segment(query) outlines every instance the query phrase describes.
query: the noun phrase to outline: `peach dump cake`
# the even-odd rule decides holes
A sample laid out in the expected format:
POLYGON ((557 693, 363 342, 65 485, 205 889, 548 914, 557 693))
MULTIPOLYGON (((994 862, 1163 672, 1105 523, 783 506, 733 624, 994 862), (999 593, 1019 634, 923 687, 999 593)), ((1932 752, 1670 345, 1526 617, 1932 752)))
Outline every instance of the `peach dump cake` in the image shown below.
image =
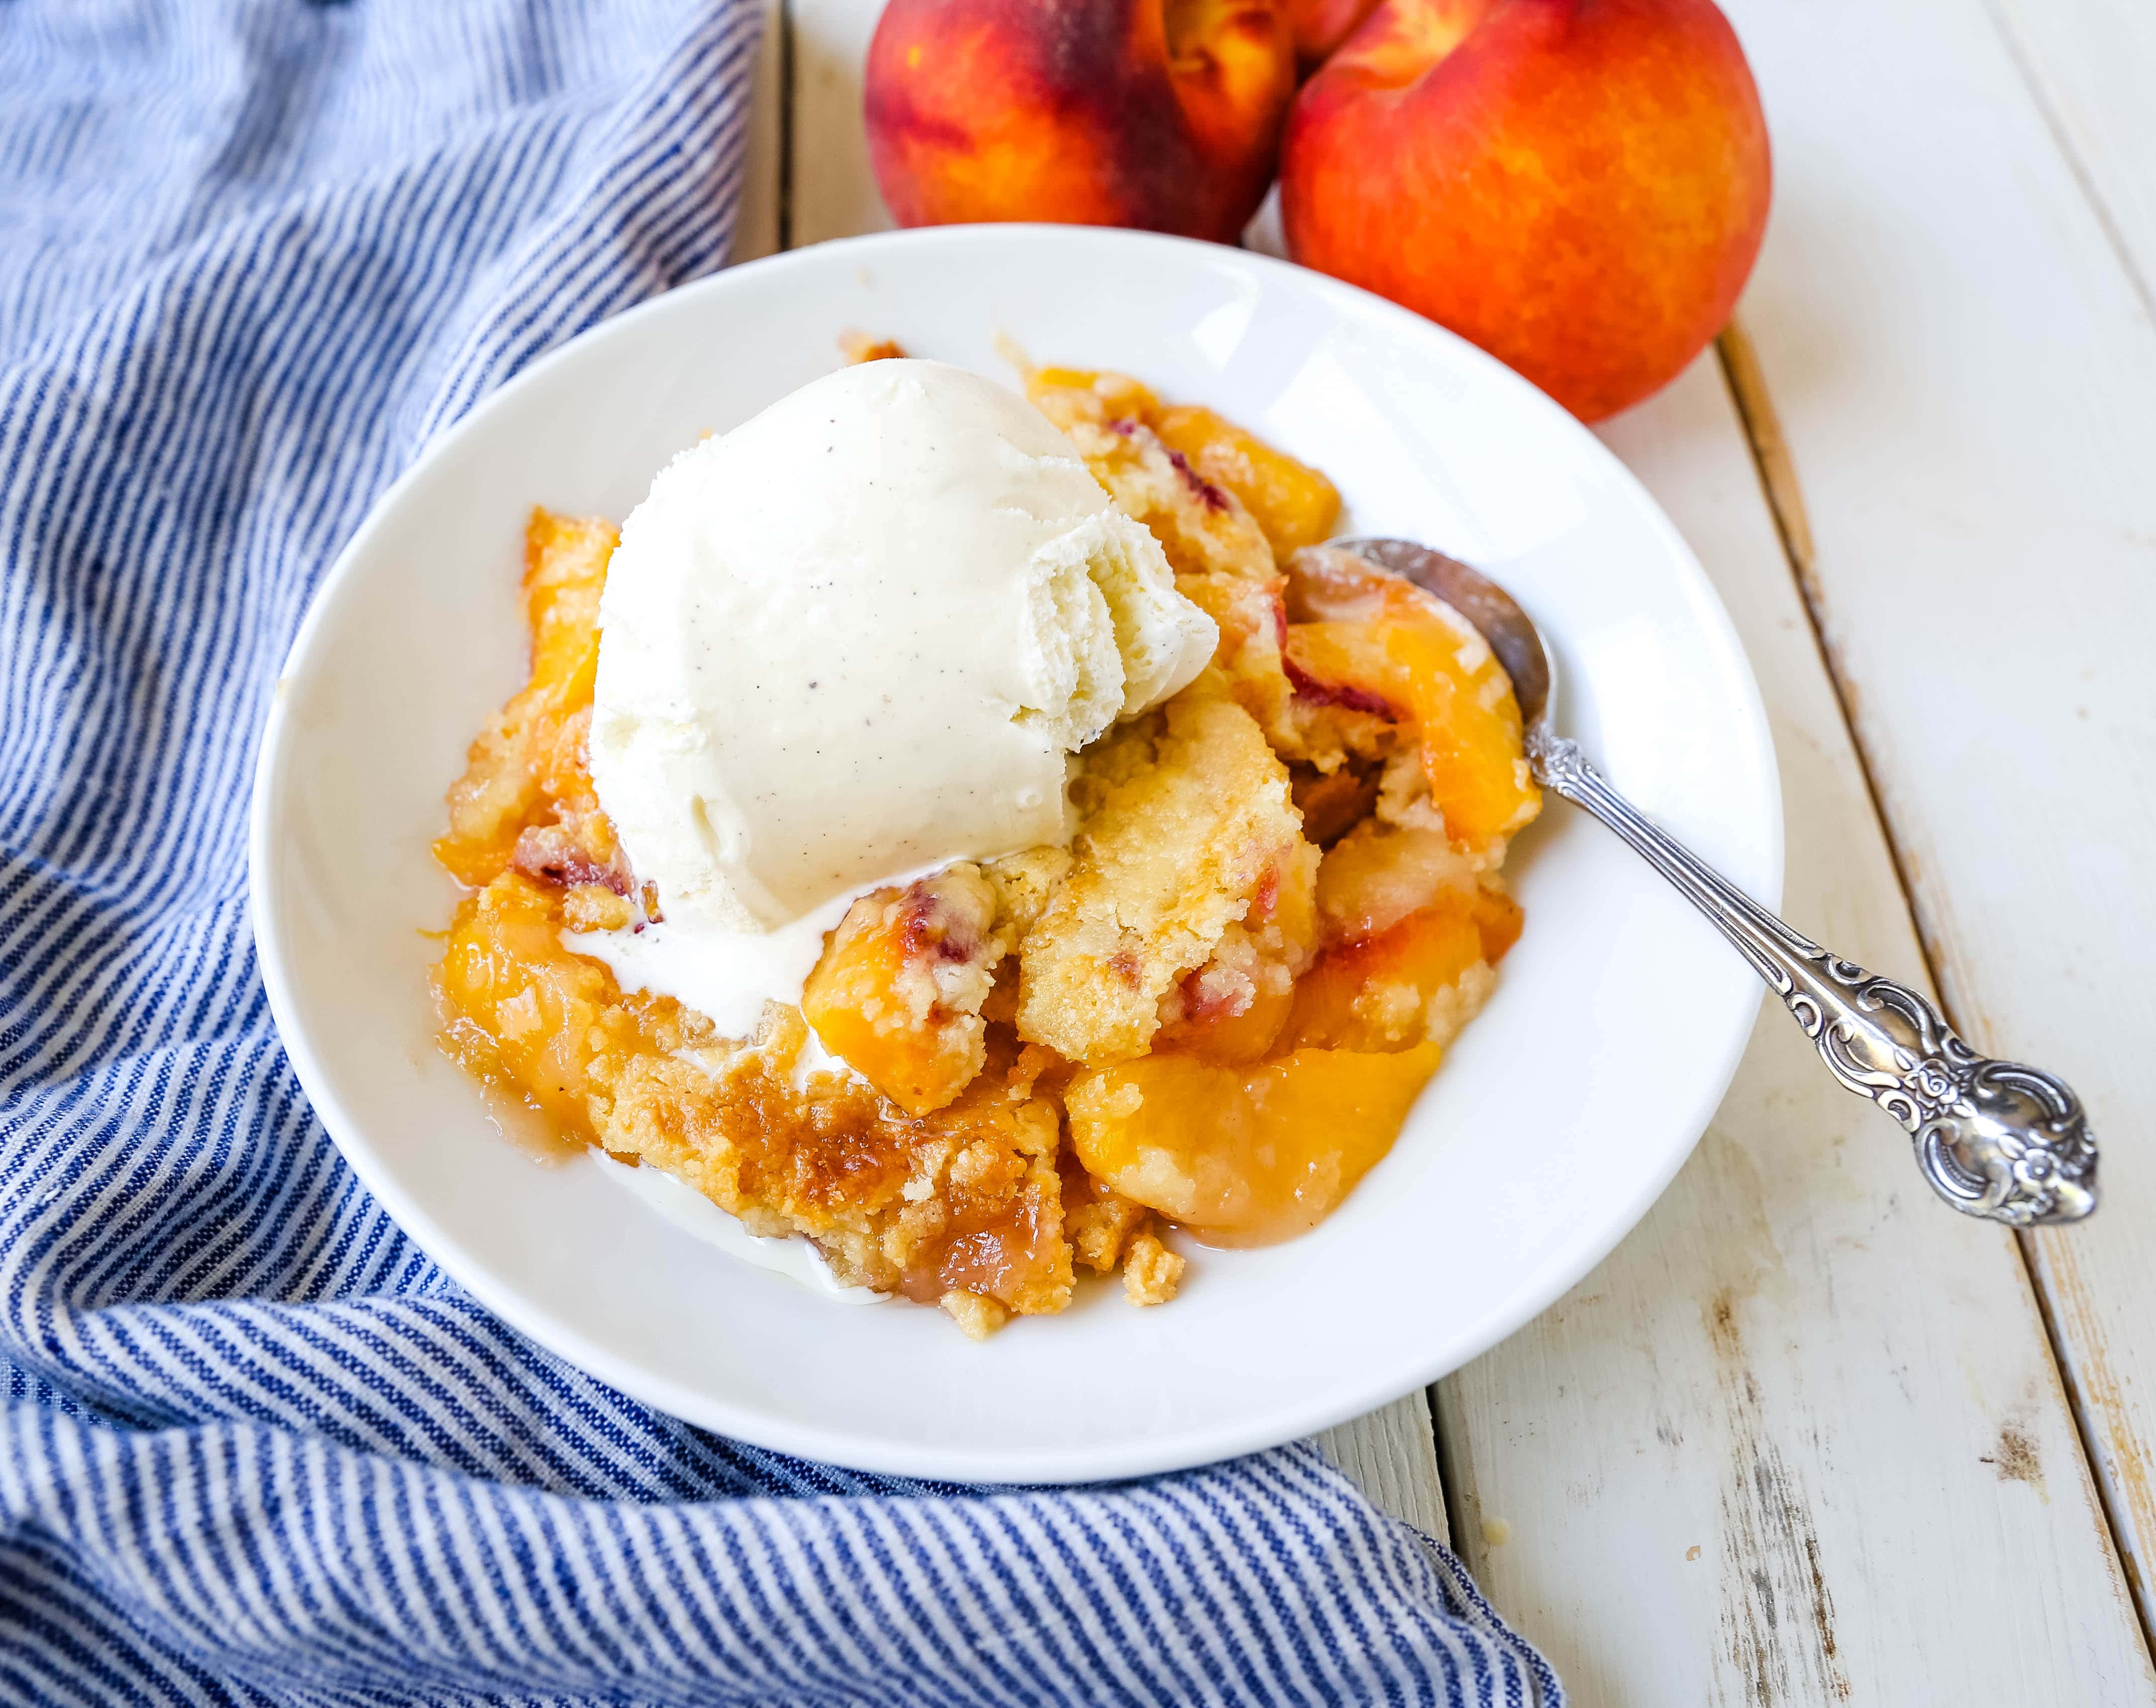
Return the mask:
POLYGON ((838 1284, 942 1305, 970 1336, 1068 1305, 1080 1270, 1116 1273, 1137 1304, 1171 1299, 1185 1267, 1164 1233, 1228 1247, 1287 1239, 1322 1220, 1387 1151, 1447 1044, 1485 1002, 1522 921, 1498 876, 1508 839, 1538 812, 1511 685, 1477 633, 1435 597, 1324 544, 1339 507, 1327 480, 1203 408, 1167 405, 1127 377, 1049 367, 1027 372, 1025 398, 981 377, 876 346, 876 356, 804 387, 742 428, 682 453, 624 524, 534 512, 522 578, 531 675, 474 742, 436 854, 465 887, 435 978, 448 1046, 467 1069, 615 1160, 671 1175, 760 1236, 805 1239, 838 1284))

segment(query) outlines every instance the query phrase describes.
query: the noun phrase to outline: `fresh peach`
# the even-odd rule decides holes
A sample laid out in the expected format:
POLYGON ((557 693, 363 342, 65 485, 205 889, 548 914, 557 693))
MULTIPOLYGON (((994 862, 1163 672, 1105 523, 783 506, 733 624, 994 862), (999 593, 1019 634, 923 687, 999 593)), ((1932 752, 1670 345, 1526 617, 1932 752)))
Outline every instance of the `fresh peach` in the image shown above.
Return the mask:
POLYGON ((1676 375, 1726 321, 1761 244, 1772 186, 1768 137, 1754 84, 1735 35, 1712 0, 1387 0, 1301 91, 1284 141, 1281 208, 1289 249, 1297 260, 1380 293, 1448 326, 1500 357, 1587 421, 1603 418, 1650 394, 1676 375))
POLYGON ((1373 10, 1379 0, 1289 0, 1289 10, 1298 63, 1306 69, 1317 67, 1352 34, 1357 25, 1373 10))
POLYGON ((1132 226, 1232 243, 1257 207, 1272 176, 1281 127, 1295 88, 1295 58, 1285 0, 889 0, 870 45, 864 102, 872 162, 886 203, 901 225, 1020 220, 1132 226))

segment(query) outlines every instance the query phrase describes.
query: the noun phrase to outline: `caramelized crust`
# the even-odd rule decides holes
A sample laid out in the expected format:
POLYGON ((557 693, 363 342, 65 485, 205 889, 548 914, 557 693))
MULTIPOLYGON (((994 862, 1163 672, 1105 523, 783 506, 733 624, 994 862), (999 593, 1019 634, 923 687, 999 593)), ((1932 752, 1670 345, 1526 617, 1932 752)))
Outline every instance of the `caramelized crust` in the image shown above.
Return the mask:
POLYGON ((931 1302, 963 1290, 1021 1315, 1060 1310, 1069 1301, 1070 1252, 1062 1237, 1058 1107, 1035 1090, 1047 1056, 1005 1044, 954 1102, 924 1118, 907 1115, 856 1077, 807 1062, 808 1031, 796 1010, 772 1008, 757 1039, 746 1044, 719 1038, 706 1019, 669 998, 621 992, 603 965, 561 946, 567 894, 509 871, 459 905, 437 979, 449 1045, 470 1072, 534 1102, 563 1131, 683 1179, 759 1234, 809 1236, 839 1280, 931 1302))

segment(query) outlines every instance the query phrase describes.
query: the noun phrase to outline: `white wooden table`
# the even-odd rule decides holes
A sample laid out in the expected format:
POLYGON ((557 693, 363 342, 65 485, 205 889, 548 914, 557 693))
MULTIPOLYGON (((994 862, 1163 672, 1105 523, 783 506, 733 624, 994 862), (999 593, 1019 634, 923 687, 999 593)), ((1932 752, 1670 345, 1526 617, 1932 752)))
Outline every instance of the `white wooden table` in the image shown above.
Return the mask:
MULTIPOLYGON (((1451 1378, 1330 1435, 1327 1449, 1383 1505, 1453 1541, 1501 1610, 1552 1656, 1578 1704, 2156 1705, 2156 1213, 2144 1161, 2141 1070, 2156 1048, 2156 886, 2143 873, 2156 804, 2156 0, 1723 0, 1753 62, 1772 126, 1778 184, 1767 246, 1732 331, 1672 387, 1604 429, 1705 561, 1744 639, 1774 724, 1789 824, 1787 914, 1843 954, 1933 987, 1971 1042, 2064 1072, 2086 1098, 2103 1143, 2107 1208, 2084 1227, 2020 1239, 1935 1203, 1892 1124, 1832 1085, 1778 1004, 1768 1004, 1737 1082, 1687 1168, 1620 1250, 1545 1316, 1451 1378)), ((860 67, 879 0, 770 0, 739 257, 884 227, 860 128, 860 67)))

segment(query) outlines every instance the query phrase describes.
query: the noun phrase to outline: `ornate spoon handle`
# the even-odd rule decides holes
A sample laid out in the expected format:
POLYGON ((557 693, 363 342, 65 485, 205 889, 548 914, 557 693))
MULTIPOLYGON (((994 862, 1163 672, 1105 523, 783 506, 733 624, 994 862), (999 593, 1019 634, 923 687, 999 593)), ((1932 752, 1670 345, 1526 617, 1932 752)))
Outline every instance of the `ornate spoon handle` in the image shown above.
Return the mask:
POLYGON ((1751 900, 1645 817, 1609 784, 1574 743, 1538 725, 1527 733, 1527 754, 1538 782, 1593 813, 1645 858, 1710 919, 1780 997, 1845 1088, 1869 1097, 1912 1134, 1917 1163, 1930 1185, 1954 1208, 2018 1227, 2071 1222, 2089 1215, 2097 1205, 2097 1150, 2077 1095, 2059 1079, 2033 1067, 1980 1057, 1951 1029, 1936 1007, 1918 992, 1832 956, 1751 900))

